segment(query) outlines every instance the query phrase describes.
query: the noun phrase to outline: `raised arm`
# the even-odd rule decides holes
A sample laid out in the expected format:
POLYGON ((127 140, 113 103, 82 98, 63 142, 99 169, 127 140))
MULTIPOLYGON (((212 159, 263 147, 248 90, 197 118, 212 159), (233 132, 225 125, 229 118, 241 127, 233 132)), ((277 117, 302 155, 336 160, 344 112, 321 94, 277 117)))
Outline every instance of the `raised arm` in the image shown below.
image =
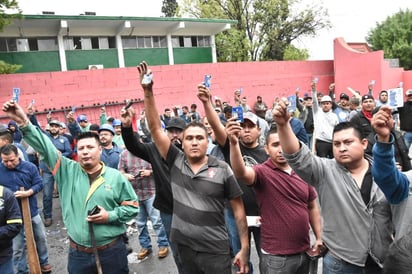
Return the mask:
POLYGON ((277 126, 280 144, 284 153, 291 154, 295 153, 299 151, 300 147, 299 141, 295 135, 289 123, 290 115, 287 110, 287 101, 280 100, 278 104, 273 111, 273 118, 277 126))
POLYGON ((234 121, 235 117, 228 120, 226 127, 226 132, 229 139, 230 145, 230 156, 231 166, 233 171, 236 178, 244 181, 247 185, 251 185, 254 183, 256 174, 252 167, 246 167, 240 150, 239 143, 239 137, 241 129, 242 129, 238 122, 234 121))
POLYGON ((202 103, 204 107, 205 113, 206 116, 210 125, 213 129, 215 135, 216 141, 219 145, 223 146, 226 142, 227 137, 226 133, 225 128, 220 121, 219 117, 214 108, 211 101, 211 96, 209 90, 202 84, 201 83, 198 87, 198 91, 197 95, 199 99, 202 103))
POLYGON ((398 170, 394 158, 394 138, 391 134, 391 130, 394 126, 394 121, 391 112, 391 108, 388 106, 382 106, 378 112, 373 117, 371 124, 376 133, 376 141, 373 150, 373 156, 372 175, 375 181, 384 193, 389 202, 394 204, 398 204, 408 197, 410 181, 407 176, 398 170))
POLYGON ((146 112, 146 116, 149 127, 154 141, 159 152, 163 159, 166 159, 167 154, 170 147, 171 143, 169 139, 163 130, 159 118, 159 113, 156 106, 155 99, 153 93, 153 80, 149 83, 143 82, 145 75, 150 75, 152 72, 148 68, 147 64, 144 60, 137 68, 139 72, 141 85, 144 91, 144 104, 146 112))

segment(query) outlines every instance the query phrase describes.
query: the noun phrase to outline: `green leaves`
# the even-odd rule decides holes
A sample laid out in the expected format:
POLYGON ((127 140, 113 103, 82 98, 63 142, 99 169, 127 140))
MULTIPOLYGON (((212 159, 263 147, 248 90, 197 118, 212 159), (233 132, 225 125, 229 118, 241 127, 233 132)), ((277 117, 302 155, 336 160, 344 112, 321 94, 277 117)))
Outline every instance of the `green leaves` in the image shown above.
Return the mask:
POLYGON ((366 41, 369 43, 373 50, 383 50, 385 54, 385 58, 395 58, 399 59, 400 66, 408 70, 412 69, 412 11, 406 9, 405 11, 401 10, 397 13, 391 16, 387 17, 385 21, 378 23, 375 28, 369 31, 366 41))

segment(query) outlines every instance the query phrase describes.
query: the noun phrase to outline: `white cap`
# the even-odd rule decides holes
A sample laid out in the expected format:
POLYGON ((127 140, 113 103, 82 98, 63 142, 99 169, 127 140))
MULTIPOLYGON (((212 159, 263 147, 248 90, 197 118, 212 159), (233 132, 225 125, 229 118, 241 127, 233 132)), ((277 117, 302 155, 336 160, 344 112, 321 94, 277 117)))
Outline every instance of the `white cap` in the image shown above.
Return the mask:
POLYGON ((406 91, 406 95, 409 96, 407 95, 412 95, 412 89, 410 89, 406 91))
POLYGON ((332 100, 330 96, 326 95, 322 97, 320 101, 321 103, 324 102, 332 102, 332 100))

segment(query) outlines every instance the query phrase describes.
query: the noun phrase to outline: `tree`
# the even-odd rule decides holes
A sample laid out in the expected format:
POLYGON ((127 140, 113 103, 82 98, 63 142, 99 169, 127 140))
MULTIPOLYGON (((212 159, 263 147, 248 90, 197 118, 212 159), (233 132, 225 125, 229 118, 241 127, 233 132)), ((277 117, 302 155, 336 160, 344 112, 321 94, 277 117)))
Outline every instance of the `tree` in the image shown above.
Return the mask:
POLYGON ((375 28, 370 30, 366 38, 366 40, 373 50, 383 50, 385 58, 398 58, 401 67, 403 67, 408 70, 412 69, 412 36, 411 32, 412 28, 412 11, 406 9, 405 11, 401 10, 397 13, 388 17, 382 22, 377 24, 375 28))
POLYGON ((16 72, 23 66, 21 65, 13 64, 9 64, 1 60, 0 61, 0 74, 11 74, 16 72))
POLYGON ((167 17, 172 17, 176 15, 177 13, 178 8, 178 4, 176 0, 163 0, 162 8, 161 10, 163 14, 167 17))
MULTIPOLYGON (((218 57, 218 61, 279 60, 284 60, 285 51, 292 45, 292 42, 305 36, 314 36, 318 30, 330 27, 327 11, 319 6, 310 6, 303 10, 299 0, 202 0, 192 1, 186 0, 183 2, 181 11, 198 18, 216 18, 237 20, 237 24, 233 26, 233 30, 228 31, 217 35, 216 42, 218 57), (231 45, 231 48, 220 48, 227 45, 231 45)), ((295 55, 295 59, 298 56, 304 57, 308 55, 302 54, 295 55)))
POLYGON ((21 11, 16 0, 0 0, 0 31, 2 31, 4 27, 10 24, 12 19, 17 18, 21 18, 21 11))
MULTIPOLYGON (((14 18, 21 18, 22 16, 22 12, 20 9, 16 0, 0 0, 0 31, 2 31, 3 30, 5 26, 9 25, 14 18)), ((9 64, 1 60, 0 61, 0 74, 7 74, 14 73, 19 70, 22 66, 20 65, 13 64, 9 64)))

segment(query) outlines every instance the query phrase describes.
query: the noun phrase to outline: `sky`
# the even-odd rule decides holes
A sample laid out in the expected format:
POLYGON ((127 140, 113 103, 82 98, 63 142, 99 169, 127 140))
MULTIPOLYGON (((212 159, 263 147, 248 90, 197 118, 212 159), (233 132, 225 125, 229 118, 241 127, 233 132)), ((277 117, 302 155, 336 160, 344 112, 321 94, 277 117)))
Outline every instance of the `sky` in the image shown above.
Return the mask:
MULTIPOLYGON (((328 11, 330 20, 332 25, 332 29, 320 31, 314 38, 304 38, 296 44, 301 48, 305 48, 309 50, 310 60, 333 60, 333 42, 334 38, 342 37, 347 42, 365 42, 365 38, 370 30, 374 28, 376 24, 384 21, 387 17, 397 13, 400 9, 405 10, 407 9, 412 10, 412 0, 347 0, 343 1, 339 0, 300 0, 303 6, 314 3, 323 5, 328 11)), ((40 14, 44 11, 54 11, 56 15, 78 15, 87 11, 95 12, 99 16, 127 16, 158 17, 162 16, 161 10, 162 0, 120 0, 112 1, 90 0, 73 0, 69 1, 55 0, 17 0, 24 14, 40 14)))

